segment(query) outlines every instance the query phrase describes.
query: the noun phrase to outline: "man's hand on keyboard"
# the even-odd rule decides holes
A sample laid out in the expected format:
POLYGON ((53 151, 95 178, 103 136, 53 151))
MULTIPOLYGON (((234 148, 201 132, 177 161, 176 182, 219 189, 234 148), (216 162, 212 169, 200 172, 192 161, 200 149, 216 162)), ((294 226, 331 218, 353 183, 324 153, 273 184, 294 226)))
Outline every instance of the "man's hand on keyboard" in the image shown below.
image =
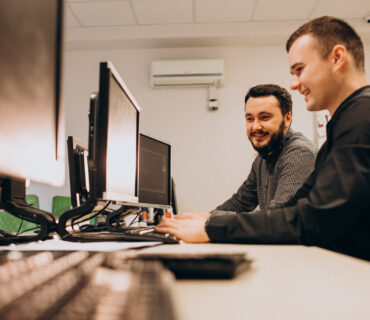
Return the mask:
POLYGON ((186 242, 199 243, 203 243, 211 241, 205 231, 205 223, 207 219, 204 217, 197 217, 193 216, 192 218, 187 218, 167 219, 163 219, 159 225, 155 229, 156 231, 173 235, 177 238, 186 242))

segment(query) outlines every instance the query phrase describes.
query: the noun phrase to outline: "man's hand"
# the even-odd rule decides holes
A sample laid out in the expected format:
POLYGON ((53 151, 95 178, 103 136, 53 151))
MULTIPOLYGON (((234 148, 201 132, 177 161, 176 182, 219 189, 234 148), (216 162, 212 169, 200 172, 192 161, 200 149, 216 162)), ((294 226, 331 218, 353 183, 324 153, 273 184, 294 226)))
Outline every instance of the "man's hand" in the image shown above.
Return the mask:
POLYGON ((162 220, 160 224, 155 228, 156 231, 164 233, 168 233, 175 236, 180 240, 187 242, 194 243, 205 243, 210 241, 210 240, 205 230, 205 225, 206 219, 197 217, 198 219, 194 218, 188 219, 166 219, 162 220))

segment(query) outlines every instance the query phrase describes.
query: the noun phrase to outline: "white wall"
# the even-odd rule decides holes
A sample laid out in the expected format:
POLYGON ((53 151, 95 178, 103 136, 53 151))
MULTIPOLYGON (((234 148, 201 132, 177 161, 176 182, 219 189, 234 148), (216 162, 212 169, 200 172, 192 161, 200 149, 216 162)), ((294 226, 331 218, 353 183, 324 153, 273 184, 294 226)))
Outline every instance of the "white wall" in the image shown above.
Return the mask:
MULTIPOLYGON (((194 211, 207 212, 228 198, 246 178, 255 154, 246 137, 245 133, 243 109, 245 92, 253 85, 265 83, 275 83, 288 88, 290 78, 287 56, 283 47, 259 46, 261 47, 227 47, 121 50, 93 51, 66 51, 64 58, 64 72, 63 103, 66 114, 66 133, 87 142, 89 97, 90 93, 98 89, 98 65, 100 61, 111 60, 142 108, 140 127, 140 131, 161 140, 168 142, 172 145, 172 156, 173 176, 176 183, 178 206, 180 211, 194 211), (206 88, 152 89, 149 84, 150 61, 162 59, 201 59, 204 58, 224 58, 226 78, 225 86, 217 89, 219 104, 219 111, 208 111, 206 99, 208 93, 206 88)), ((306 111, 303 98, 293 92, 293 128, 302 132, 310 139, 314 140, 313 123, 313 115, 306 111)), ((69 182, 67 177, 64 188, 53 188, 32 183, 26 192, 39 194, 41 208, 50 211, 52 195, 69 195, 69 182)))

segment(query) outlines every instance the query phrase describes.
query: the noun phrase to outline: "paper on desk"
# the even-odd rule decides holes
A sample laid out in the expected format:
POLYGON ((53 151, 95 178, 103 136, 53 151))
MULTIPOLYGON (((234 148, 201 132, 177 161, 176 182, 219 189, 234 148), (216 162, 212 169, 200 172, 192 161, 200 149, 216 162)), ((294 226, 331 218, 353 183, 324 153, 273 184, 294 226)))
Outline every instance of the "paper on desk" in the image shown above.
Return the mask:
POLYGON ((86 242, 84 243, 74 242, 52 239, 53 240, 38 241, 25 244, 21 244, 17 245, 13 244, 6 246, 1 246, 0 250, 13 251, 89 251, 108 252, 131 249, 134 248, 149 247, 158 245, 163 243, 161 242, 115 242, 111 241, 101 242, 86 242))

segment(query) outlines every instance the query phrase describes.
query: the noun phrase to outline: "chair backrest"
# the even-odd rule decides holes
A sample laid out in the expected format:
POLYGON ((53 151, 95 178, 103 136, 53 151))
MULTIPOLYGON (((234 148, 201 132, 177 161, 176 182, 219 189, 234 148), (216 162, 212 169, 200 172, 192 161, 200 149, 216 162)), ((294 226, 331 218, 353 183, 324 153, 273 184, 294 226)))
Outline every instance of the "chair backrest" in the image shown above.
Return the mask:
MULTIPOLYGON (((37 225, 31 222, 26 221, 19 218, 5 211, 0 211, 0 229, 8 232, 15 233, 33 229, 37 228, 37 225)), ((27 195, 26 196, 26 200, 28 204, 36 208, 39 208, 39 199, 37 195, 33 194, 29 194, 27 195)))
POLYGON ((33 207, 38 209, 39 207, 39 199, 37 195, 33 194, 27 194, 26 197, 26 201, 29 205, 33 206, 33 207))
POLYGON ((52 213, 59 217, 66 211, 72 208, 71 199, 70 197, 66 196, 54 196, 52 200, 52 213))

